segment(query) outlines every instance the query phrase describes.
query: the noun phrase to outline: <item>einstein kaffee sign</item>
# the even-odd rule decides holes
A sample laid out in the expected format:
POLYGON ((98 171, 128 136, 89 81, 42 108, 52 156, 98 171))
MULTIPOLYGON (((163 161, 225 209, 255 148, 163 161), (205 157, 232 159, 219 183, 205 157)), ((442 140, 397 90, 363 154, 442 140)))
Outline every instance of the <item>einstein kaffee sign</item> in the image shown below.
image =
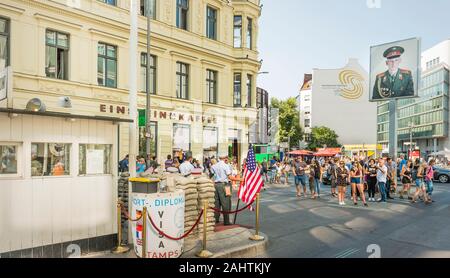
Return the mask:
MULTIPOLYGON (((151 118, 154 120, 168 120, 184 122, 191 123, 200 123, 217 124, 217 117, 210 115, 209 116, 202 114, 203 115, 188 113, 172 111, 166 111, 155 109, 151 109, 151 118)), ((99 104, 99 111, 102 113, 114 114, 119 115, 129 115, 129 108, 125 106, 104 104, 99 104)), ((145 126, 145 110, 141 109, 139 112, 139 123, 144 122, 145 126)))

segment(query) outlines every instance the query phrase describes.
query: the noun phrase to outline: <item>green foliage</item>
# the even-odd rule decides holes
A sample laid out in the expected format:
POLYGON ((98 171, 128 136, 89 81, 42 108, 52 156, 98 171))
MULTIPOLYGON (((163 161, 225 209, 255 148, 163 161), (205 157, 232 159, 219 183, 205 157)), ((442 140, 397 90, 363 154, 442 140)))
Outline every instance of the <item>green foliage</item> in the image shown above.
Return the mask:
POLYGON ((309 151, 310 150, 314 150, 314 151, 318 148, 324 148, 325 146, 329 148, 334 148, 341 147, 341 146, 338 142, 338 136, 334 131, 327 127, 313 127, 312 130, 311 137, 311 141, 308 146, 309 151))
POLYGON ((273 98, 271 100, 271 108, 279 108, 279 131, 278 138, 283 142, 287 142, 290 136, 290 147, 297 147, 300 141, 303 137, 303 132, 300 126, 298 105, 296 99, 292 97, 284 101, 273 98))

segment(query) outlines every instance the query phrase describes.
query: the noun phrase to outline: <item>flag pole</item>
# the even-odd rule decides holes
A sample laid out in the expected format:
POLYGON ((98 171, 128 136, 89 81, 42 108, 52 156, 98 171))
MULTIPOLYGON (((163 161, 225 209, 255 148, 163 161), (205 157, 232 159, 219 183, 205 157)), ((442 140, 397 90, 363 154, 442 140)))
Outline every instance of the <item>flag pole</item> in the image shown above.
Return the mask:
POLYGON ((237 211, 239 207, 240 201, 239 197, 238 195, 238 199, 235 211, 236 211, 234 217, 233 223, 235 226, 236 222, 237 216, 237 211))

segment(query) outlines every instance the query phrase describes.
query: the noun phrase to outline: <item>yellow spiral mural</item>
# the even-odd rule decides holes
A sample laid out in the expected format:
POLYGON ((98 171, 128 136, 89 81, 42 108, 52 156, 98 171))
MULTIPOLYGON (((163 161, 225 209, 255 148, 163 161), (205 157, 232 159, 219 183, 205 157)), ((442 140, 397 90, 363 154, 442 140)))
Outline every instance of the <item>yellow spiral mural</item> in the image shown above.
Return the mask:
POLYGON ((347 86, 341 90, 341 96, 347 99, 353 100, 358 99, 363 95, 363 91, 364 89, 363 85, 364 79, 360 74, 352 70, 343 70, 339 75, 339 79, 342 85, 343 85, 347 86))

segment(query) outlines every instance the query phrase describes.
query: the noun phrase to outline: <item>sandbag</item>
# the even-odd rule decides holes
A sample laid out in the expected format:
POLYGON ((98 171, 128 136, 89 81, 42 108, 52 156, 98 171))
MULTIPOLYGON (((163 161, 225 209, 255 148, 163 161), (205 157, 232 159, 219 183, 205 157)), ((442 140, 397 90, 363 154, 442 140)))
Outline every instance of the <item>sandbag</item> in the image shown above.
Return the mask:
POLYGON ((206 176, 202 176, 198 178, 197 177, 196 182, 199 184, 209 184, 207 183, 213 184, 212 180, 205 177, 206 176))
POLYGON ((196 181, 193 179, 191 178, 179 177, 175 179, 175 183, 178 185, 182 185, 180 186, 191 184, 196 184, 196 181))
POLYGON ((206 199, 210 200, 210 199, 214 198, 215 194, 214 192, 208 192, 204 193, 200 193, 199 196, 200 199, 206 199))

